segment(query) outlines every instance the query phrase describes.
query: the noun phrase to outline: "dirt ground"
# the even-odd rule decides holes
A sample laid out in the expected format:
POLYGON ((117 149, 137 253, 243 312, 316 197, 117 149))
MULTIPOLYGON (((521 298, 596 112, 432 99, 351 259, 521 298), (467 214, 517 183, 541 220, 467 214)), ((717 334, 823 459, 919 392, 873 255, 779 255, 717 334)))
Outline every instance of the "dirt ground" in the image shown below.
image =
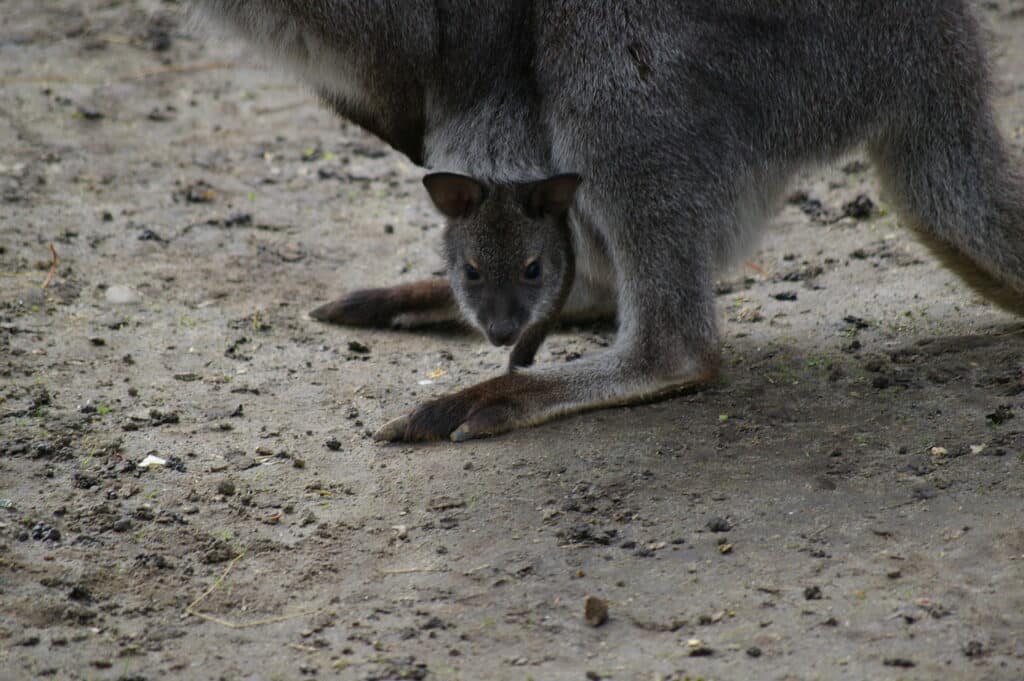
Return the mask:
MULTIPOLYGON (((739 274, 719 287, 726 360, 722 377, 701 391, 656 404, 597 412, 467 445, 381 446, 370 431, 422 400, 502 371, 506 354, 461 331, 379 332, 324 326, 305 312, 348 289, 407 281, 436 272, 438 223, 419 184, 420 171, 368 135, 331 117, 294 79, 261 65, 239 45, 191 36, 171 3, 152 0, 5 0, 0 18, 0 678, 114 679, 579 680, 1024 679, 1024 323, 971 295, 898 226, 860 155, 800 179, 772 234, 739 274), (608 623, 592 628, 583 617, 587 595, 607 601, 608 623), (150 454, 166 464, 139 467, 150 454)), ((992 25, 1000 122, 1024 160, 1024 2, 997 0, 982 10, 992 25)), ((609 328, 563 329, 542 348, 540 362, 566 362, 609 343, 609 328)))

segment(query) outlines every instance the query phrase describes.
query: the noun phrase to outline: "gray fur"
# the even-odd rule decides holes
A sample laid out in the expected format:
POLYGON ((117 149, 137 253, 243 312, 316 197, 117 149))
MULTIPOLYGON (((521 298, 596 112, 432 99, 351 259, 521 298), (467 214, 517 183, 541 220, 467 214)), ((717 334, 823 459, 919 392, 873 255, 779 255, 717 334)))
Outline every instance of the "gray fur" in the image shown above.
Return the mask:
POLYGON ((760 232, 794 171, 806 164, 827 160, 865 143, 903 217, 941 256, 993 298, 1015 307, 1024 299, 1024 185, 1007 152, 991 111, 988 73, 977 22, 964 0, 682 0, 678 2, 566 0, 521 1, 410 0, 195 0, 210 16, 288 57, 341 114, 352 118, 428 167, 504 183, 571 172, 585 178, 571 217, 579 270, 570 303, 616 291, 619 331, 615 345, 600 356, 566 365, 519 371, 479 389, 442 398, 384 429, 382 437, 422 439, 460 419, 459 436, 489 433, 604 404, 627 402, 708 376, 719 354, 711 281, 760 232))

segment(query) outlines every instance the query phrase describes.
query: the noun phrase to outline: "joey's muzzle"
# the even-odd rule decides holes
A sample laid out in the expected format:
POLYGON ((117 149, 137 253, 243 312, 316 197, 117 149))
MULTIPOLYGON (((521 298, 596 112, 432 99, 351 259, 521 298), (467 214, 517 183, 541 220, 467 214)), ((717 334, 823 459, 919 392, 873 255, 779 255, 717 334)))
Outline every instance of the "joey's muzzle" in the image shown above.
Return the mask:
POLYGON ((509 346, 513 345, 520 335, 520 325, 513 321, 501 321, 488 324, 485 330, 488 339, 494 346, 509 346))

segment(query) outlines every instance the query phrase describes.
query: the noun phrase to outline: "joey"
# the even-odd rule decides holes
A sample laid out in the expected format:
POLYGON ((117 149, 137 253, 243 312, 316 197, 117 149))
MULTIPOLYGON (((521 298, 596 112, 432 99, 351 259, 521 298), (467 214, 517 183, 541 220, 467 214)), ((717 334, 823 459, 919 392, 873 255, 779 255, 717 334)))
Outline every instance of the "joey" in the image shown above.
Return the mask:
POLYGON ((557 318, 569 294, 574 278, 574 253, 567 215, 580 180, 576 175, 562 175, 535 182, 511 184, 488 184, 466 176, 448 173, 434 173, 423 179, 435 207, 448 219, 443 238, 443 252, 454 297, 466 320, 478 328, 491 343, 498 346, 514 346, 510 358, 510 367, 525 367, 533 363, 534 354, 557 318))
POLYGON ((347 325, 382 327, 408 327, 458 319, 468 322, 496 346, 512 346, 509 368, 531 366, 537 350, 558 318, 574 284, 575 256, 568 214, 581 179, 568 173, 532 182, 492 183, 453 173, 432 173, 422 180, 437 210, 447 219, 442 239, 442 251, 448 277, 385 288, 358 290, 314 310, 311 315, 318 320, 347 325))

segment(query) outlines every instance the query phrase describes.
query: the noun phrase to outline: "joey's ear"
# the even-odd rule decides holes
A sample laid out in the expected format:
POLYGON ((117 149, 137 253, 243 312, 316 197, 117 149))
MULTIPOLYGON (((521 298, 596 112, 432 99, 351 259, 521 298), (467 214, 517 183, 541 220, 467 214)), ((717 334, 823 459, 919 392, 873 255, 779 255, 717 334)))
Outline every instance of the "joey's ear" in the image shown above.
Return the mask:
POLYGON ((548 215, 558 218, 562 217, 570 208, 574 200, 576 192, 582 180, 580 176, 573 174, 564 174, 555 176, 533 183, 529 196, 529 208, 532 213, 538 215, 548 215))
POLYGON ((423 183, 436 207, 441 213, 450 218, 456 218, 465 217, 473 213, 482 203, 484 196, 484 186, 472 177, 451 173, 434 173, 426 175, 423 179, 423 183))

